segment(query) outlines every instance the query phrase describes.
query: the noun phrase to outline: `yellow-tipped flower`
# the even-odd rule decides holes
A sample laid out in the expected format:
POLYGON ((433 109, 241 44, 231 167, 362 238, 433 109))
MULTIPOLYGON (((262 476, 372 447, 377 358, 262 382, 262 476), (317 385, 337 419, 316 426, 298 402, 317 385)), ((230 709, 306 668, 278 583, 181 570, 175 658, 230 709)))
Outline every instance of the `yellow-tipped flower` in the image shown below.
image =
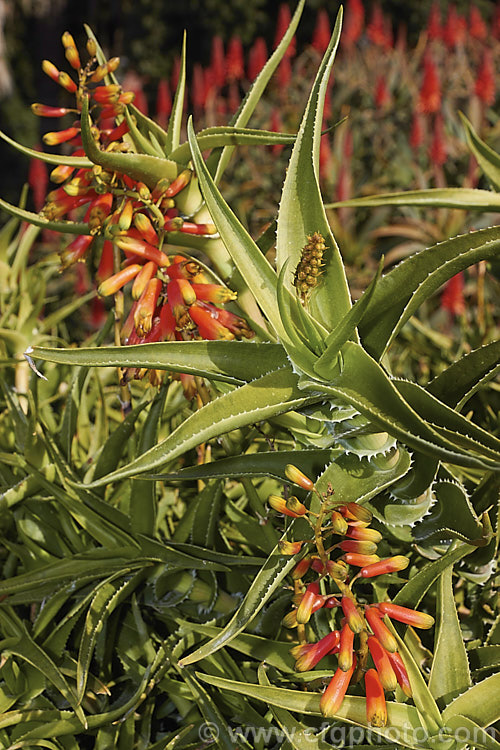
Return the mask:
POLYGON ((304 542, 300 541, 291 542, 284 540, 280 540, 278 544, 279 549, 282 554, 291 556, 299 553, 301 549, 304 542))
POLYGON ((325 599, 319 595, 319 583, 316 581, 307 586, 306 591, 303 595, 297 610, 297 624, 304 624, 308 622, 313 612, 316 604, 320 601, 320 609, 325 599))
POLYGON ((434 624, 434 619, 431 615, 408 608, 388 602, 383 602, 377 605, 382 614, 387 615, 391 618, 419 629, 430 629, 434 624))
POLYGON ((369 636, 368 641, 368 647, 383 687, 387 691, 394 691, 397 686, 397 679, 388 656, 388 652, 383 647, 379 641, 375 636, 369 636))
POLYGON ((348 525, 346 519, 337 511, 333 511, 331 516, 331 520, 333 531, 337 534, 341 535, 345 535, 348 529, 348 525))
POLYGON ((310 567, 311 563, 311 559, 308 555, 299 561, 291 573, 291 575, 294 580, 298 580, 302 578, 308 571, 310 567))
POLYGON ((344 672, 340 668, 336 671, 334 676, 327 687, 320 700, 320 709, 322 714, 326 717, 334 717, 338 712, 341 706, 348 688, 356 663, 356 658, 354 657, 352 666, 348 671, 344 672))
POLYGON ((348 624, 353 633, 359 633, 364 629, 365 625, 364 621, 356 606, 354 600, 347 596, 343 596, 341 600, 341 606, 348 624))
POLYGON ((401 688, 407 697, 412 697, 412 691, 408 675, 401 656, 398 652, 391 653, 387 652, 388 657, 392 667, 396 675, 397 680, 401 688))
POLYGON ((290 649, 290 652, 296 660, 295 669, 300 672, 308 671, 314 668, 324 656, 336 651, 340 640, 340 631, 334 630, 317 642, 310 644, 301 644, 290 649))
POLYGON ((298 516, 302 515, 288 508, 287 502, 283 497, 275 495, 270 495, 268 499, 268 503, 272 509, 279 513, 295 518, 300 517, 298 516))
POLYGON ((360 554, 365 555, 370 555, 376 553, 377 549, 377 544, 371 541, 365 541, 367 540, 360 541, 352 539, 347 539, 338 544, 340 549, 344 552, 351 552, 360 554))
POLYGON ((152 261, 148 261, 142 268, 138 275, 135 278, 132 288, 132 298, 137 301, 141 296, 150 280, 155 276, 158 269, 157 264, 152 261))
POLYGON ((354 502, 350 502, 337 508, 338 511, 348 519, 350 525, 357 525, 357 522, 368 525, 372 522, 373 516, 370 510, 354 502))
POLYGON ((98 295, 105 296, 113 295, 121 289, 128 283, 135 278, 142 268, 139 264, 133 264, 121 270, 104 281, 100 285, 98 288, 98 295))
POLYGON ((341 670, 345 672, 352 668, 354 656, 353 647, 354 637, 354 633, 346 622, 341 629, 339 643, 340 647, 338 657, 338 665, 341 670))
POLYGON ((409 560, 407 557, 399 555, 381 560, 378 562, 363 568, 360 572, 361 576, 365 578, 369 578, 381 575, 400 571, 405 569, 409 564, 409 560))
POLYGON ((285 468, 285 474, 288 479, 296 484, 302 488, 309 491, 313 489, 314 485, 313 481, 306 476, 302 471, 292 464, 288 464, 285 468))
POLYGON ((387 708, 384 694, 384 690, 376 670, 370 668, 365 675, 366 705, 366 715, 368 723, 375 727, 384 727, 387 723, 387 708))
POLYGON ((374 634, 385 649, 390 652, 393 653, 397 651, 397 641, 381 618, 381 614, 377 607, 368 607, 365 612, 365 616, 374 634))
POLYGON ((380 542, 382 539, 382 534, 378 531, 374 529, 365 527, 353 526, 349 525, 346 535, 347 536, 352 539, 362 541, 370 541, 376 543, 380 542))

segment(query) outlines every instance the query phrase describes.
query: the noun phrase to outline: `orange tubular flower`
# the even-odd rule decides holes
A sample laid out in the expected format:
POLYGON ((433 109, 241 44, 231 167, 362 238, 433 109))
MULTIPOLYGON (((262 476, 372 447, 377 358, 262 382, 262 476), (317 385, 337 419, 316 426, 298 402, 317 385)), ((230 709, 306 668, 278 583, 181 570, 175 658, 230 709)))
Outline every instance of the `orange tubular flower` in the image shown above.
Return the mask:
POLYGON ((342 558, 347 564, 352 565, 358 567, 362 567, 370 565, 376 563, 381 559, 376 554, 370 555, 361 554, 350 552, 343 555, 342 558))
POLYGON ((348 519, 349 525, 353 526, 364 525, 366 526, 370 524, 373 518, 372 514, 369 510, 358 504, 353 502, 350 502, 345 505, 339 506, 337 509, 342 515, 348 519))
POLYGON ((135 278, 132 288, 132 297, 135 301, 139 299, 148 283, 156 274, 158 268, 157 264, 152 261, 148 261, 142 268, 138 275, 135 278))
POLYGON ((210 312, 197 303, 190 306, 189 311, 190 316, 198 328, 201 337, 210 340, 230 340, 234 339, 234 335, 216 318, 212 316, 210 312))
POLYGON ((83 258, 94 238, 93 236, 87 235, 80 235, 62 250, 60 252, 60 256, 62 268, 65 269, 74 263, 79 261, 83 258))
POLYGON ((428 629, 432 627, 434 623, 434 619, 431 615, 408 608, 388 602, 383 602, 377 605, 381 613, 401 622, 419 629, 428 629))
POLYGON ((356 663, 356 658, 354 657, 352 666, 349 670, 345 672, 338 668, 334 676, 327 687, 320 700, 320 709, 322 714, 326 717, 334 717, 341 706, 348 688, 356 663))
POLYGON ((382 537, 381 533, 374 529, 363 527, 357 527, 349 525, 346 535, 350 538, 355 540, 366 541, 371 541, 377 543, 381 541, 382 537))
POLYGON ((50 180, 56 184, 60 184, 66 181, 72 175, 74 171, 74 167, 62 165, 59 165, 53 169, 50 174, 50 180))
POLYGON ((378 562, 361 569, 361 576, 365 578, 370 578, 376 576, 400 571, 405 569, 409 564, 409 558, 402 556, 396 556, 384 559, 378 562))
POLYGON ((340 644, 340 648, 338 656, 338 666, 344 673, 351 669, 354 657, 353 647, 354 637, 354 633, 346 622, 341 629, 339 642, 340 644))
POLYGON ((313 608, 319 597, 319 583, 316 581, 307 586, 306 591, 302 597, 297 610, 297 624, 304 624, 308 622, 313 612, 313 608))
POLYGON ((175 340, 176 322, 170 307, 167 303, 161 306, 160 314, 161 336, 162 340, 168 340, 170 341, 175 340))
POLYGON ((401 656, 398 652, 390 653, 391 652, 386 652, 398 682, 401 688, 407 697, 412 697, 412 691, 408 675, 401 656))
POLYGON ((302 488, 309 491, 313 489, 314 483, 301 471, 295 466, 288 463, 285 468, 285 474, 288 479, 296 484, 302 488))
POLYGON ((287 501, 280 496, 274 495, 269 495, 268 502, 271 508, 277 512, 281 513, 288 516, 296 518, 302 515, 306 512, 306 508, 300 503, 304 509, 304 512, 298 512, 294 509, 288 507, 287 501))
POLYGON ((75 93, 78 88, 76 84, 73 80, 66 72, 63 71, 59 73, 58 79, 58 83, 70 93, 75 93))
POLYGON ((162 287, 162 281, 157 278, 151 278, 147 284, 138 302, 134 317, 134 321, 137 332, 141 336, 148 334, 151 330, 153 317, 162 287))
POLYGON ((129 253, 154 262, 160 267, 165 267, 169 265, 169 261, 168 256, 155 247, 132 237, 126 236, 124 237, 118 237, 115 241, 117 246, 127 254, 129 253))
POLYGON ((388 653, 383 647, 375 636, 368 636, 368 647, 383 687, 387 691, 395 691, 397 684, 397 679, 389 658, 388 653))
POLYGON ((198 300, 206 301, 216 304, 222 304, 236 299, 237 294, 228 288, 218 284, 204 283, 191 283, 192 288, 198 300))
POLYGON ((144 213, 136 213, 134 216, 134 225, 143 239, 150 244, 155 246, 158 241, 158 236, 149 218, 144 213))
POLYGON ((187 186, 191 178, 192 173, 190 169, 185 169, 173 180, 165 192, 165 197, 171 198, 177 195, 183 188, 187 186))
POLYGON ((366 705, 366 714, 368 723, 375 727, 384 727, 387 723, 387 708, 385 700, 384 691, 378 675, 376 669, 369 669, 365 675, 366 705))
POLYGON ((104 281, 100 285, 98 288, 98 294, 102 296, 109 296, 119 291, 139 273, 142 267, 138 263, 127 267, 121 270, 104 281))
POLYGON ((100 284, 113 274, 114 266, 114 257, 113 246, 110 241, 106 240, 103 245, 101 256, 96 273, 96 279, 100 284))
POLYGON ((386 651, 393 653, 397 651, 397 644, 396 640, 381 618, 381 614, 376 607, 368 607, 365 612, 365 616, 374 634, 386 651))
POLYGON ((303 541, 290 542, 288 541, 280 540, 278 544, 280 552, 284 555, 291 556, 299 553, 303 545, 303 541))
POLYGON ((55 65, 47 60, 42 60, 42 69, 51 79, 57 83, 59 82, 59 71, 55 65))
POLYGON ((300 672, 310 671, 317 665, 322 658, 336 650, 340 640, 340 634, 338 630, 334 630, 317 642, 316 643, 299 645, 290 649, 290 652, 296 660, 295 669, 300 672))
POLYGON ((353 600, 347 596, 343 596, 341 600, 341 606, 348 624, 353 633, 359 633, 365 628, 365 624, 353 600))
POLYGON ((61 107, 54 107, 46 105, 39 103, 33 103, 31 106, 32 112, 36 115, 41 117, 60 118, 64 116, 69 113, 75 111, 70 109, 61 107))
POLYGON ((302 578, 308 571, 311 565, 311 558, 307 556, 300 560, 297 564, 291 573, 291 575, 294 580, 298 580, 302 578))
POLYGON ((53 146, 61 144, 71 140, 80 133, 80 127, 71 127, 61 131, 50 132, 43 135, 42 140, 46 145, 53 146))
POLYGON ((335 533, 341 535, 345 535, 348 529, 348 525, 346 519, 337 511, 333 511, 331 517, 332 527, 335 533))
POLYGON ((338 546, 342 551, 347 552, 352 552, 364 555, 370 555, 376 553, 377 546, 374 542, 370 541, 360 541, 349 539, 341 542, 338 546))

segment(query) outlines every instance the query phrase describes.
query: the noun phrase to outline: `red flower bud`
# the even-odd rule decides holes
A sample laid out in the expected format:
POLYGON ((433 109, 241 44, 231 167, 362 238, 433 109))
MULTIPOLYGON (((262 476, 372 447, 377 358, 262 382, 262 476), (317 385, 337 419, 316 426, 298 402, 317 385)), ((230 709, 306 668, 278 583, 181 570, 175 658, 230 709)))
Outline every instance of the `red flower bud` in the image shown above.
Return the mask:
POLYGON ((397 685, 397 679, 386 651, 375 636, 369 636, 368 641, 368 647, 384 689, 384 690, 391 691, 395 690, 397 685))
POLYGON ((434 623, 434 619, 431 615, 408 608, 388 602, 383 602, 377 605, 381 613, 388 616, 393 619, 420 629, 428 629, 432 627, 434 623))
POLYGON ((376 727, 384 727, 387 723, 387 710, 383 688, 377 672, 373 669, 369 669, 365 675, 366 705, 366 714, 368 723, 376 727))
POLYGON ((390 652, 393 653, 397 651, 397 642, 392 634, 381 618, 381 614, 377 608, 378 607, 368 607, 365 612, 365 616, 374 634, 385 649, 390 652))
POLYGON ((341 600, 341 605, 348 624, 353 633, 359 633, 364 629, 365 625, 364 621, 357 608, 354 600, 347 596, 343 596, 341 600))
POLYGON ((334 717, 337 713, 342 704, 354 670, 356 662, 356 658, 354 657, 352 667, 346 672, 338 668, 334 676, 327 687, 320 700, 320 709, 322 714, 326 717, 334 717))
POLYGON ((384 559, 371 565, 362 568, 361 572, 361 576, 365 578, 369 578, 381 575, 400 571, 405 569, 409 564, 409 558, 402 556, 396 556, 384 559))

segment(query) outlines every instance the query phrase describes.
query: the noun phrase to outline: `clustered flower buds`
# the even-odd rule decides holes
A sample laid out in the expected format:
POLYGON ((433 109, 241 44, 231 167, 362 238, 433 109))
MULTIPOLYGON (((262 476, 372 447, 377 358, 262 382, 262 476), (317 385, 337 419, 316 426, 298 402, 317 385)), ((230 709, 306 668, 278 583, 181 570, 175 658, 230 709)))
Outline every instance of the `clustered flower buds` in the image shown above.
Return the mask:
MULTIPOLYGON (((302 517, 308 520, 314 532, 315 549, 300 559, 292 573, 295 593, 293 600, 294 608, 282 621, 286 628, 298 628, 299 644, 289 650, 296 661, 295 668, 299 672, 311 670, 326 656, 337 655, 337 669, 320 700, 320 708, 324 716, 333 717, 337 714, 350 684, 364 679, 367 719, 372 726, 381 727, 387 724, 387 710, 385 693, 394 691, 399 686, 406 696, 411 697, 411 686, 403 661, 398 651, 398 643, 389 626, 391 619, 421 629, 431 628, 435 620, 431 615, 386 601, 378 603, 360 603, 352 589, 356 580, 368 580, 377 576, 398 572, 409 566, 409 559, 401 555, 380 559, 376 552, 383 535, 371 526, 372 514, 368 509, 356 503, 335 504, 332 489, 322 495, 310 479, 294 466, 287 466, 285 473, 289 480, 318 496, 321 501, 320 513, 311 513, 298 498, 285 499, 274 495, 269 498, 269 504, 276 511, 295 518, 302 517), (338 621, 328 635, 315 642, 307 642, 305 626, 315 612, 323 608, 339 610, 338 621), (340 594, 339 598, 328 591, 332 582, 340 594), (325 546, 332 537, 341 537, 340 541, 333 539, 330 547, 325 546), (311 573, 317 574, 312 580, 306 581, 311 573), (351 567, 358 569, 352 577, 351 567)), ((306 541, 284 542, 279 547, 283 554, 297 554, 306 548, 306 541)))
MULTIPOLYGON (((212 223, 197 223, 182 215, 176 205, 177 196, 188 186, 192 178, 191 169, 182 169, 174 179, 162 178, 153 189, 121 172, 107 170, 98 165, 84 169, 60 164, 51 172, 51 179, 59 186, 48 194, 42 213, 49 220, 60 219, 85 206, 84 221, 88 223, 89 233, 73 240, 60 253, 63 269, 96 253, 101 252, 96 275, 99 295, 104 296, 119 295, 126 286, 132 284, 133 306, 119 333, 123 345, 169 340, 252 338, 254 334, 244 319, 221 307, 237 296, 221 284, 216 284, 196 261, 184 255, 171 255, 166 248, 171 234, 211 237, 217 233, 212 223)), ((119 84, 103 81, 119 67, 119 57, 98 65, 96 43, 90 38, 87 45, 88 60, 84 67, 72 36, 65 31, 62 38, 66 58, 74 72, 70 76, 45 59, 41 67, 47 75, 75 97, 75 107, 50 107, 37 103, 32 105, 33 112, 40 117, 61 118, 72 115, 74 119, 70 126, 43 136, 44 143, 51 146, 65 144, 73 148, 72 156, 84 156, 79 119, 83 102, 87 96, 93 121, 93 135, 103 151, 125 153, 132 149, 128 121, 124 116, 127 105, 133 100, 133 92, 124 92, 119 84)), ((196 394, 195 378, 181 375, 185 395, 189 398, 196 394)), ((123 381, 145 376, 146 369, 130 368, 123 373, 123 381)), ((149 371, 149 380, 157 386, 161 381, 163 372, 149 371)))
POLYGON ((323 258, 326 248, 325 242, 323 236, 318 232, 314 232, 312 235, 307 237, 308 242, 302 250, 301 257, 294 274, 294 285, 301 300, 304 303, 313 289, 317 286, 320 277, 323 272, 323 258))

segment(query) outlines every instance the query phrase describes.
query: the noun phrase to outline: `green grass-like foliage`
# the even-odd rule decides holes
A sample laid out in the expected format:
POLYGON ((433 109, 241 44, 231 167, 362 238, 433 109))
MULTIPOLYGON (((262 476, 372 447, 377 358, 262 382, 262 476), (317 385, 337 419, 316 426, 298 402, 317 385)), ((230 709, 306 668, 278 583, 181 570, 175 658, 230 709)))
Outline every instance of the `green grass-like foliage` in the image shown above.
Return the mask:
MULTIPOLYGON (((498 720, 500 624, 494 610, 494 562, 498 547, 500 441, 491 421, 475 421, 478 394, 487 399, 499 369, 499 343, 494 341, 467 354, 424 385, 393 376, 390 347, 420 306, 448 280, 470 265, 499 257, 500 226, 450 238, 407 259, 383 275, 379 269, 364 294, 352 304, 345 268, 322 201, 318 175, 323 103, 341 32, 341 11, 294 138, 247 128, 249 118, 294 34, 304 3, 300 1, 289 29, 228 126, 196 133, 191 118, 182 144, 183 71, 167 132, 130 105, 127 111, 134 151, 104 153, 93 138, 86 101, 82 109, 82 136, 87 158, 79 160, 141 180, 149 187, 189 166, 195 173, 178 200, 186 214, 211 218, 218 235, 184 240, 239 289, 243 309, 259 334, 253 341, 181 341, 119 346, 106 345, 111 321, 83 347, 73 347, 65 321, 86 299, 69 302, 50 316, 40 320, 46 273, 26 261, 38 228, 15 234, 18 220, 76 234, 88 232, 87 224, 52 222, 12 205, 6 208, 15 216, 0 235, 0 341, 3 372, 0 420, 2 578, 0 582, 0 748, 43 747, 61 750, 120 748, 332 748, 330 728, 369 730, 372 745, 459 750, 466 731, 472 747, 500 750, 491 728, 498 720), (320 710, 320 690, 335 670, 332 655, 315 671, 297 673, 289 649, 297 637, 280 622, 291 606, 292 571, 305 552, 315 552, 312 530, 302 519, 284 518, 269 510, 265 500, 286 486, 316 513, 319 496, 331 496, 338 505, 355 502, 369 508, 383 537, 383 555, 408 555, 411 566, 403 573, 381 576, 373 588, 364 582, 361 597, 365 603, 386 600, 436 614, 436 626, 420 640, 411 627, 393 630, 413 691, 410 700, 399 689, 389 700, 387 726, 368 725, 363 691, 355 684, 327 725, 320 710), (274 267, 225 200, 218 183, 238 144, 288 143, 292 149, 277 217, 276 262, 274 267), (178 381, 167 379, 155 394, 133 382, 131 411, 123 416, 117 404, 116 367, 162 370, 205 378, 207 398, 193 409, 183 397, 178 381), (294 286, 294 271, 315 233, 326 245, 317 281, 301 299, 294 286), (287 479, 290 463, 315 480, 316 495, 287 479), (466 645, 456 604, 470 608, 471 632, 466 645), (283 555, 282 541, 304 542, 299 555, 283 555), (20 356, 26 350, 33 373, 20 356)), ((449 190, 407 195, 407 203, 492 209, 498 202, 493 192, 449 190)), ((493 185, 499 161, 466 124, 469 145, 493 185)), ((313 643, 331 630, 336 611, 322 608, 313 615, 301 634, 313 643)), ((405 193, 389 199, 403 204, 405 193)))

